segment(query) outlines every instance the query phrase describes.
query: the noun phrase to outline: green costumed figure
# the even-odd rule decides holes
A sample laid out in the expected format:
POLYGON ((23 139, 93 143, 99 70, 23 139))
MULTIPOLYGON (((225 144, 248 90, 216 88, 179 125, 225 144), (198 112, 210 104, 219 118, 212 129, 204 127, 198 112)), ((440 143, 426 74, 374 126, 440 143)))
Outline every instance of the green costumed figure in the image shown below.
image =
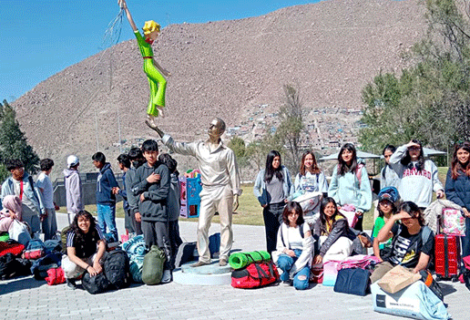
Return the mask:
POLYGON ((165 105, 165 94, 167 82, 164 76, 168 76, 171 75, 154 60, 152 48, 151 46, 158 36, 160 31, 160 25, 152 20, 146 21, 143 28, 144 34, 143 37, 137 28, 129 11, 125 0, 117 0, 122 10, 126 11, 127 18, 135 34, 144 61, 143 65, 143 69, 148 78, 150 93, 149 103, 147 109, 147 114, 152 117, 163 116, 163 108, 165 105))

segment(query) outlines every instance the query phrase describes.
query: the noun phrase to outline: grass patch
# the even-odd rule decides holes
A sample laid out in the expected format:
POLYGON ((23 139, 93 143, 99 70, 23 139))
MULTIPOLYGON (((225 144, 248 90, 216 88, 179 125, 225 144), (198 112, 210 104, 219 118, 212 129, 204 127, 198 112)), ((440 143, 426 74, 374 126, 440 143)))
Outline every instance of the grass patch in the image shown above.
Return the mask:
MULTIPOLYGON (((239 198, 239 207, 236 214, 233 215, 233 224, 252 225, 264 225, 262 212, 262 208, 253 193, 253 186, 247 185, 242 186, 243 193, 239 198)), ((375 208, 374 204, 369 211, 364 213, 363 227, 366 231, 372 229, 373 223, 373 213, 375 208)), ((439 178, 444 187, 448 168, 446 167, 439 167, 438 170, 439 174, 439 178)), ((124 218, 124 212, 121 201, 116 206, 116 217, 124 218)), ((84 208, 95 216, 97 212, 96 205, 88 205, 84 208)), ((194 218, 188 219, 184 218, 180 218, 181 221, 198 221, 194 218)), ((216 223, 220 222, 219 216, 215 216, 212 221, 216 223)), ((435 192, 433 195, 433 201, 436 199, 435 192)))

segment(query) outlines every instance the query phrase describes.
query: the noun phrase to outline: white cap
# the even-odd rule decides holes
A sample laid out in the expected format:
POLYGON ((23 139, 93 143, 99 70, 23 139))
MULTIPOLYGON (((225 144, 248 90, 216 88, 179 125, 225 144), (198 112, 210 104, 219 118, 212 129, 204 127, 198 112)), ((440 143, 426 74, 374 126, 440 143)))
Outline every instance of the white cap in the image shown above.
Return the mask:
POLYGON ((79 164, 79 159, 78 157, 74 155, 70 155, 69 157, 68 155, 67 162, 67 167, 70 168, 79 164))

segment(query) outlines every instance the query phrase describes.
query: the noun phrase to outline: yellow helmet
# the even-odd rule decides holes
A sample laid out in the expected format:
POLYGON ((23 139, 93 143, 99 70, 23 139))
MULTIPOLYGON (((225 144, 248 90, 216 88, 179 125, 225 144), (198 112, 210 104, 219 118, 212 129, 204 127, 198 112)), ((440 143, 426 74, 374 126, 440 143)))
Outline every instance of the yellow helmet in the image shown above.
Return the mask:
POLYGON ((160 25, 154 21, 152 20, 148 20, 150 21, 146 21, 143 28, 144 34, 145 35, 147 35, 155 31, 160 31, 160 25))

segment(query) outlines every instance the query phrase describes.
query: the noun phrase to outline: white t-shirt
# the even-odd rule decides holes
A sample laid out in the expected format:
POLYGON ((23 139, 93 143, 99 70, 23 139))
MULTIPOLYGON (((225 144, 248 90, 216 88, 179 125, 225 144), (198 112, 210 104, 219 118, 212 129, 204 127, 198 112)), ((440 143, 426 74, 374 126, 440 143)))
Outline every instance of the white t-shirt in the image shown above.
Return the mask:
POLYGON ((42 195, 43 203, 45 208, 50 209, 54 208, 53 195, 53 188, 52 183, 48 175, 47 175, 43 172, 41 172, 36 182, 36 186, 40 191, 42 195))
MULTIPOLYGON (((302 250, 303 248, 303 238, 302 238, 300 233, 299 226, 298 226, 294 228, 292 227, 288 227, 288 234, 285 240, 286 242, 286 246, 289 247, 289 245, 292 250, 294 249, 298 249, 302 250), (287 244, 287 240, 288 242, 289 244, 287 244)), ((311 230, 310 229, 308 223, 304 223, 303 226, 304 238, 306 233, 311 230)))

